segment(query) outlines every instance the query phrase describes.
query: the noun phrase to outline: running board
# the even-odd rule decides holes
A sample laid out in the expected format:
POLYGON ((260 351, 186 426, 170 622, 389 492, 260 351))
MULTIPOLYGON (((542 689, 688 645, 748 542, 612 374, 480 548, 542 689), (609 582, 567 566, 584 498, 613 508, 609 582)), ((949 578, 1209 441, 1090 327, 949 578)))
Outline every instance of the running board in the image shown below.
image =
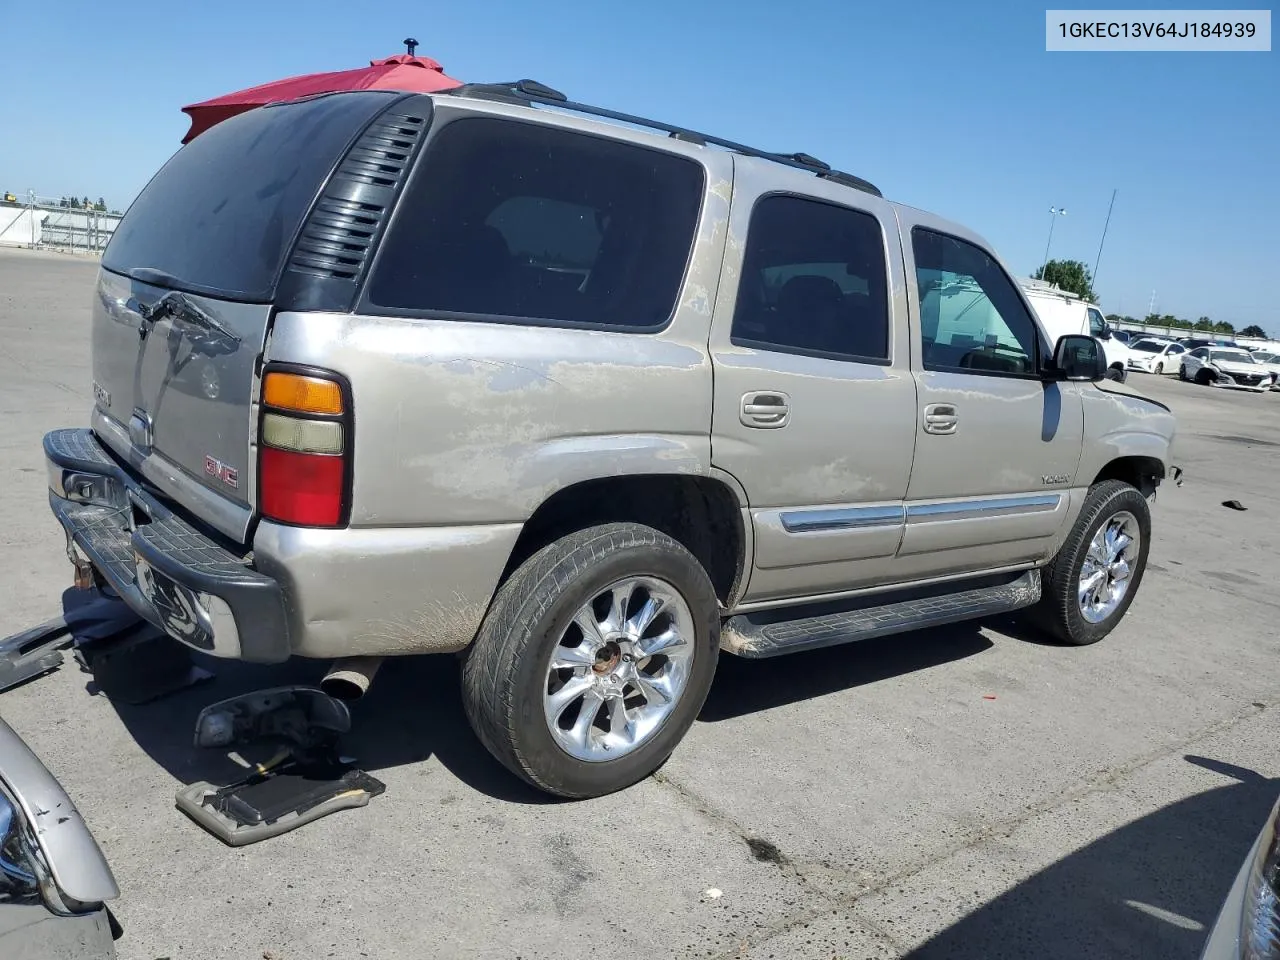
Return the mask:
POLYGON ((961 589, 956 592, 914 597, 894 602, 805 616, 798 610, 775 609, 736 615, 727 619, 722 626, 721 639, 723 649, 746 658, 766 658, 799 651, 820 648, 1007 613, 1037 603, 1041 596, 1041 575, 1038 569, 1028 571, 1010 582, 961 589))

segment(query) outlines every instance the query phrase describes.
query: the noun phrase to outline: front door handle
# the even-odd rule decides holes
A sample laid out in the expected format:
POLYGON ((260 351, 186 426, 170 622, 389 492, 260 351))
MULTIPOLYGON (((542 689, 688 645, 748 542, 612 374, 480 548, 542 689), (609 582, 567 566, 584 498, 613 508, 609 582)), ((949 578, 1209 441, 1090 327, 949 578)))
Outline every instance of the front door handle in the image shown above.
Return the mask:
POLYGON ((932 404, 925 407, 924 412, 924 428, 926 433, 937 435, 954 435, 958 429, 958 414, 955 406, 951 404, 932 404))
POLYGON ((768 429, 784 427, 789 421, 790 406, 788 394, 776 391, 753 391, 743 395, 740 406, 740 422, 747 427, 768 429))

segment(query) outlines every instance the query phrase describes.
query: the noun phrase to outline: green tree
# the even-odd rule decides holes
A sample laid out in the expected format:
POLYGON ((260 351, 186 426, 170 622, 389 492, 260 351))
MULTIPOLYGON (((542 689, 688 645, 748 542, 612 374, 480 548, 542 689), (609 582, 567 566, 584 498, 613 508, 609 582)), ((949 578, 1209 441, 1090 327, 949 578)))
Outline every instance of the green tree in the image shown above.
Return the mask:
POLYGON ((1114 325, 1122 321, 1124 319, 1118 314, 1109 314, 1105 316, 1105 318, 1109 324, 1114 325))
POLYGON ((1092 275, 1084 263, 1077 260, 1050 260, 1033 274, 1034 278, 1054 283, 1063 290, 1076 294, 1088 302, 1096 302, 1097 298, 1092 286, 1092 275))
POLYGON ((1231 323, 1224 321, 1218 321, 1213 324, 1212 328, 1214 332, 1228 334, 1234 334, 1234 327, 1231 323))
POLYGON ((83 199, 81 206, 85 209, 89 209, 91 206, 91 202, 87 194, 83 199))
POLYGON ((1207 317, 1201 317, 1194 325, 1193 329, 1200 331, 1213 331, 1214 325, 1212 321, 1207 317))
POLYGON ((1252 324, 1242 329, 1238 334, 1243 337, 1264 338, 1268 337, 1266 331, 1258 325, 1252 324))
POLYGON ((105 199, 100 196, 94 206, 94 210, 104 212, 107 210, 107 205, 105 199))

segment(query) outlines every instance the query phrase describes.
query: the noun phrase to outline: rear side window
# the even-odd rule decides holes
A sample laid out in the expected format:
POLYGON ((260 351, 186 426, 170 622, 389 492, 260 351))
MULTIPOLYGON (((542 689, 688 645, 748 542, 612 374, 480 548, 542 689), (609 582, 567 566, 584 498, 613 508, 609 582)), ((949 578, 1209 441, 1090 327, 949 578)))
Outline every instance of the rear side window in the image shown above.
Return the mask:
POLYGON ((664 326, 674 311, 695 235, 704 184, 702 166, 683 157, 552 127, 491 118, 466 118, 445 126, 427 149, 383 243, 365 294, 373 306, 399 312, 487 319, 653 330, 664 326))
POLYGON ((752 212, 731 337, 733 343, 783 352, 793 352, 880 363, 889 360, 889 325, 883 233, 877 219, 871 214, 815 200, 775 194, 761 199, 752 212))
POLYGON ((237 300, 267 302, 273 297, 275 284, 302 221, 333 167, 366 124, 395 98, 392 93, 362 92, 329 96, 251 110, 217 124, 180 149, 151 180, 126 213, 103 255, 103 267, 116 272, 145 267, 170 275, 176 287, 237 300))

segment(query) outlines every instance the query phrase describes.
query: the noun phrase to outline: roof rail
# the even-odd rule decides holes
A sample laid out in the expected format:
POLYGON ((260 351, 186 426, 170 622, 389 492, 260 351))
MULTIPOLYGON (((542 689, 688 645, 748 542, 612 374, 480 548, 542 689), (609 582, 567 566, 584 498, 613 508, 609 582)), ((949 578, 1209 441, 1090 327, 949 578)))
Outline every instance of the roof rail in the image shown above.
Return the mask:
POLYGON ((803 152, 787 154, 767 151, 667 123, 573 101, 560 91, 533 80, 526 79, 511 82, 466 84, 440 92, 443 94, 527 105, 539 104, 666 132, 672 138, 701 145, 713 145, 740 154, 761 158, 787 166, 812 172, 819 177, 881 197, 882 193, 874 184, 855 175, 835 170, 819 159, 803 152))

